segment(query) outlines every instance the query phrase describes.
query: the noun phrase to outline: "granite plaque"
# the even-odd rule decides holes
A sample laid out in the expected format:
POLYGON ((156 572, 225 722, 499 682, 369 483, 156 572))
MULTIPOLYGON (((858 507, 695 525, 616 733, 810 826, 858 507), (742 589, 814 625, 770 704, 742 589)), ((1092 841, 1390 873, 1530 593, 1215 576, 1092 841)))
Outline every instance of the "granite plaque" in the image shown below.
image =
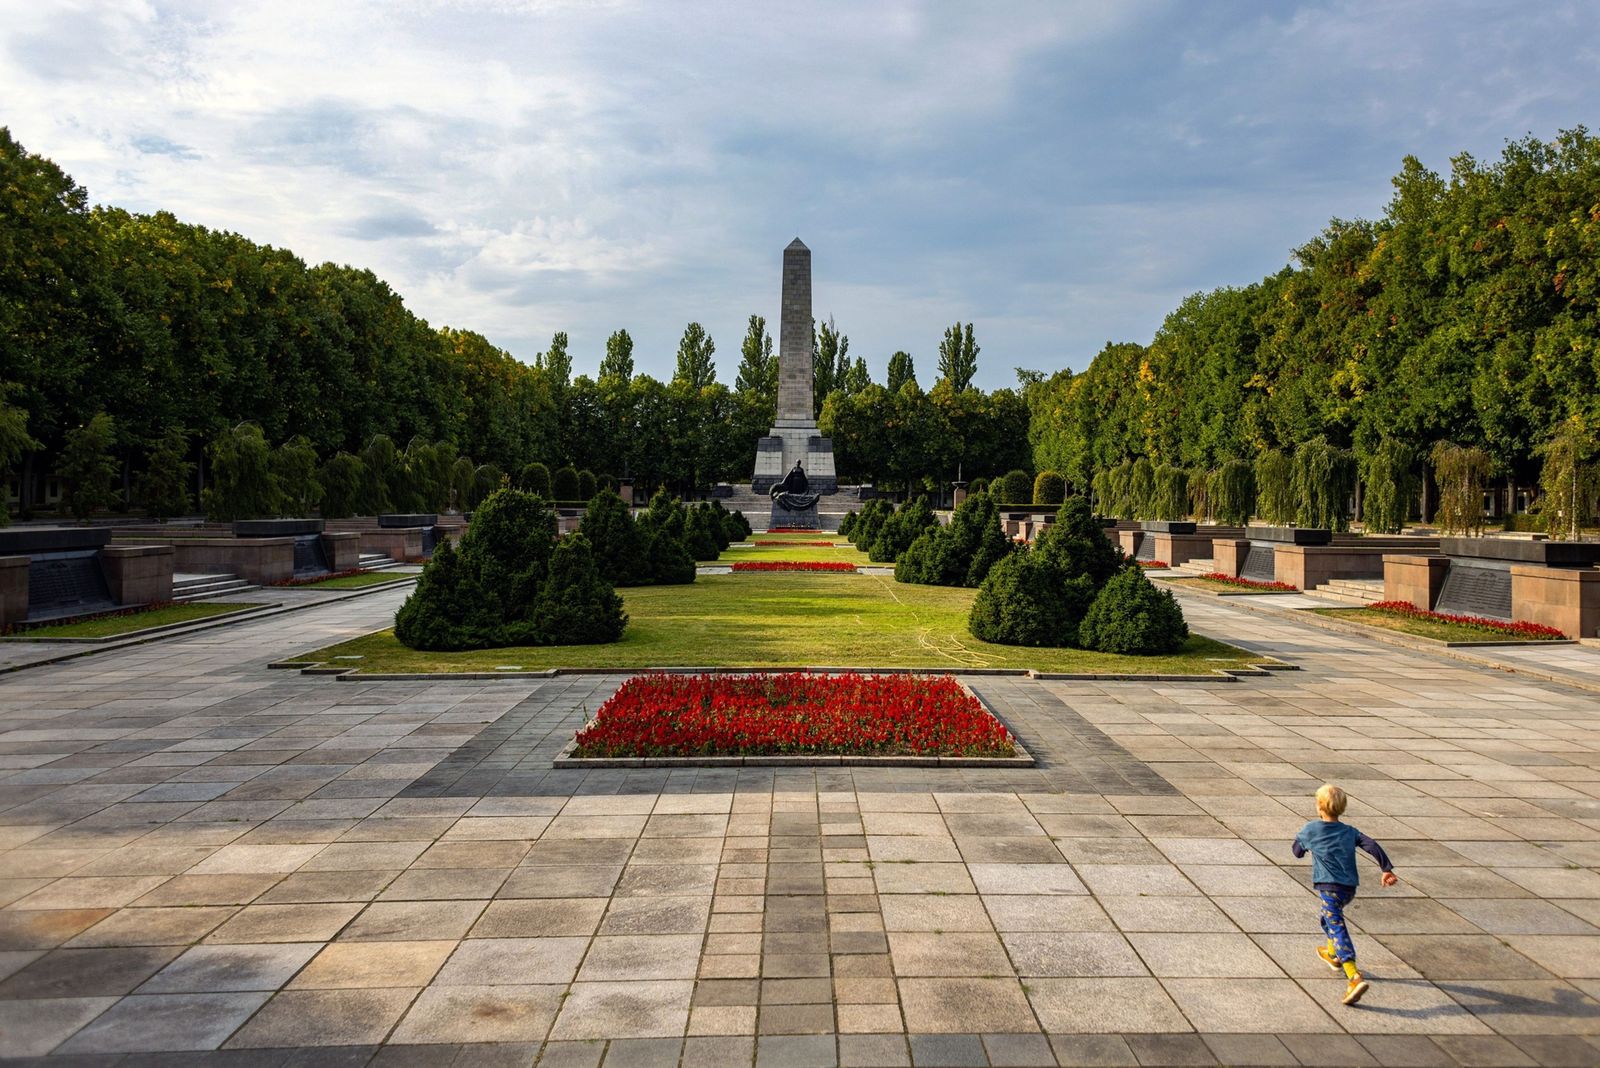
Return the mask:
POLYGON ((1270 543, 1258 544, 1251 542, 1239 566, 1239 577, 1262 582, 1276 581, 1275 564, 1276 546, 1270 543))
POLYGON ((104 611, 115 608, 96 550, 34 555, 29 562, 29 595, 28 616, 29 620, 104 611))
POLYGON ((1490 561, 1464 561, 1452 559, 1447 569, 1434 610, 1439 612, 1481 616, 1505 620, 1512 619, 1512 583, 1509 565, 1494 566, 1490 561))

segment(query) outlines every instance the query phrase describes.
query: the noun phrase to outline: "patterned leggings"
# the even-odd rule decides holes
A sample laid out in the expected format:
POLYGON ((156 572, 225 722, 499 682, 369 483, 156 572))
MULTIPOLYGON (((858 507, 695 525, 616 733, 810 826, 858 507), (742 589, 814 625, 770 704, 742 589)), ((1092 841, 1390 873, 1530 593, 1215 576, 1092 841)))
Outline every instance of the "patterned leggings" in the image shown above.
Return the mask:
POLYGON ((1327 937, 1333 945, 1340 963, 1356 961, 1356 953, 1345 922, 1343 910, 1355 897, 1357 891, 1352 887, 1341 887, 1337 889, 1322 888, 1317 891, 1321 900, 1320 923, 1327 937))

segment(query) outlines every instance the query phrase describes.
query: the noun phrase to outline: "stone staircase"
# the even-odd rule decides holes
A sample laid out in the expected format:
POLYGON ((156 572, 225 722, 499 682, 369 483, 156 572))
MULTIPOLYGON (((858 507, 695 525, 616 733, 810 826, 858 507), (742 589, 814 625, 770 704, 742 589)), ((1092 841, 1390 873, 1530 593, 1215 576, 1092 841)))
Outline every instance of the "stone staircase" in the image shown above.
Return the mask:
POLYGON ((1382 579, 1333 579, 1309 591, 1314 595, 1326 599, 1355 606, 1363 606, 1384 600, 1384 583, 1382 579))
POLYGON ((172 599, 176 602, 198 601, 217 597, 238 595, 261 588, 231 574, 212 574, 178 573, 174 575, 172 599))
POLYGON ((1175 577, 1197 577, 1217 571, 1214 559, 1208 558, 1198 558, 1190 560, 1171 569, 1169 574, 1175 577))
POLYGON ((359 554, 357 566, 368 571, 385 570, 402 566, 402 562, 395 560, 389 556, 378 552, 365 552, 359 554))

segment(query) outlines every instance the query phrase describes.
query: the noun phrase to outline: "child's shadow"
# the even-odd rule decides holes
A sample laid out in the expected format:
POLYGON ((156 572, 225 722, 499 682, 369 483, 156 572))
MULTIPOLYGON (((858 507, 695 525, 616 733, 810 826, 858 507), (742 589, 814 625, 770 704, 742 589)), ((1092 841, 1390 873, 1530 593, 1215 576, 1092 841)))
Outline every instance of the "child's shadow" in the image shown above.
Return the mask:
POLYGON ((1575 989, 1557 989, 1555 999, 1545 1000, 1524 995, 1480 987, 1457 981, 1432 982, 1421 978, 1384 979, 1375 992, 1380 996, 1375 1000, 1364 1000, 1351 1007, 1359 1011, 1401 1019, 1424 1020, 1467 1013, 1479 1017, 1509 1016, 1513 1015, 1573 1019, 1600 1019, 1600 1005, 1575 989), (1467 1000, 1425 1006, 1407 1007, 1382 1004, 1381 990, 1396 987, 1434 987, 1448 995, 1459 995, 1467 1000))

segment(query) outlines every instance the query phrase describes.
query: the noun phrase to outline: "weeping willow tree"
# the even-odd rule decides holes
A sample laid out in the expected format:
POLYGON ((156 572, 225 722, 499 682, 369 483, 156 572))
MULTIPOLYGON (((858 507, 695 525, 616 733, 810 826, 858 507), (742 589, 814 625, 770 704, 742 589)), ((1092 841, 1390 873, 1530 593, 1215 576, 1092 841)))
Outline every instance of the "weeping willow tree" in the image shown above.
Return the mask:
POLYGON ((1202 466, 1198 466, 1188 471, 1187 482, 1187 490, 1191 516, 1198 522, 1209 522, 1213 518, 1212 501, 1212 489, 1217 473, 1202 466))
POLYGON ((1108 468, 1101 468, 1095 472, 1091 480, 1090 486, 1095 509, 1099 515, 1116 515, 1111 487, 1112 471, 1108 468))
POLYGON ((1385 437, 1375 450, 1366 456, 1362 464, 1362 480, 1365 484, 1362 517, 1368 532, 1391 534, 1400 532, 1417 504, 1421 485, 1418 469, 1419 457, 1412 447, 1395 439, 1385 437))
POLYGON ((1562 423, 1551 437, 1539 450, 1544 459, 1540 478, 1541 495, 1536 510, 1543 517, 1547 531, 1554 537, 1577 539, 1584 524, 1594 520, 1600 495, 1600 470, 1594 462, 1597 445, 1595 437, 1579 416, 1572 416, 1562 423))
POLYGON ((1183 469, 1170 465, 1163 465, 1153 471, 1153 486, 1149 510, 1152 518, 1160 520, 1181 520, 1189 514, 1187 484, 1187 474, 1183 469))
POLYGON ((1435 444, 1430 456, 1439 490, 1439 500, 1434 522, 1443 533, 1463 533, 1475 536, 1481 535, 1484 525, 1483 494, 1492 464, 1491 457, 1483 448, 1472 446, 1459 446, 1447 440, 1441 440, 1435 444))
POLYGON ((1216 518, 1224 524, 1240 526, 1249 522, 1256 505, 1256 470, 1249 462, 1235 459, 1225 462, 1215 474, 1212 487, 1213 509, 1216 518))
POLYGON ((1353 454, 1348 450, 1334 447, 1322 435, 1301 443, 1297 448, 1294 457, 1294 493, 1296 501, 1296 521, 1299 526, 1343 530, 1347 529, 1350 512, 1350 499, 1355 486, 1356 466, 1353 454))
POLYGON ((1126 460, 1108 471, 1108 501, 1105 507, 1104 514, 1126 519, 1133 517, 1134 511, 1129 492, 1132 478, 1133 463, 1126 460))
POLYGON ((1256 461, 1254 471, 1259 514, 1266 523, 1274 525, 1290 525, 1296 520, 1296 502, 1294 492, 1294 463, 1288 455, 1276 449, 1263 451, 1256 461))
POLYGON ((1154 518, 1155 470, 1153 463, 1148 457, 1140 457, 1132 463, 1127 492, 1128 501, 1132 515, 1138 519, 1147 519, 1154 518))

